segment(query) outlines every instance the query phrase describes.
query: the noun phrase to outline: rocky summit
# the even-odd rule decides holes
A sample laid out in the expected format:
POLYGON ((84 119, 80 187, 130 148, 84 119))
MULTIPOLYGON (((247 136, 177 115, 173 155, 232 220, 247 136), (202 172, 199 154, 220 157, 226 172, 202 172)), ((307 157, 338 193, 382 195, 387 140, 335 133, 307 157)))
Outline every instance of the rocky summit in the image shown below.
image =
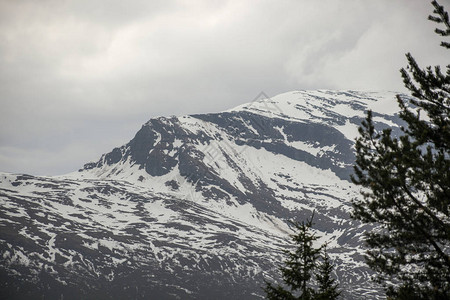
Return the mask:
POLYGON ((175 117, 160 117, 149 120, 128 143, 105 154, 97 161, 88 163, 78 171, 62 176, 40 177, 23 174, 0 173, 0 299, 264 299, 264 281, 280 280, 278 268, 284 257, 282 249, 292 249, 290 220, 305 220, 314 212, 314 232, 321 237, 319 243, 329 242, 328 249, 344 299, 382 299, 381 287, 372 281, 373 274, 364 261, 364 233, 375 228, 350 220, 351 198, 360 197, 358 188, 350 182, 354 157, 354 140, 358 134, 357 130, 368 109, 372 109, 377 126, 392 128, 394 133, 400 129, 401 121, 397 115, 396 94, 390 92, 322 91, 293 91, 270 98, 263 96, 254 101, 223 112, 175 117))

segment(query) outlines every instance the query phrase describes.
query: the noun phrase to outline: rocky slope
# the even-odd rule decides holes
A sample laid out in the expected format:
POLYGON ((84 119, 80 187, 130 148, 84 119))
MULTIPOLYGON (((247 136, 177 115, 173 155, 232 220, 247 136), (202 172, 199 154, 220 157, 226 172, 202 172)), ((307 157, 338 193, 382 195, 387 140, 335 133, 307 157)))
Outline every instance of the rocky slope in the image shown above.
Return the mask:
POLYGON ((77 172, 63 176, 45 177, 0 173, 0 297, 7 299, 23 298, 68 299, 258 299, 264 296, 262 289, 265 280, 278 280, 277 268, 283 256, 281 250, 290 246, 288 219, 303 220, 315 212, 314 227, 322 242, 329 241, 329 250, 345 299, 380 299, 380 288, 370 280, 371 272, 364 264, 363 233, 372 229, 354 222, 349 217, 351 198, 359 196, 358 189, 349 182, 354 156, 352 147, 365 111, 372 108, 378 126, 400 129, 394 93, 318 91, 295 91, 268 98, 262 97, 256 101, 219 113, 152 119, 142 126, 130 142, 105 154, 96 162, 89 163, 77 172))

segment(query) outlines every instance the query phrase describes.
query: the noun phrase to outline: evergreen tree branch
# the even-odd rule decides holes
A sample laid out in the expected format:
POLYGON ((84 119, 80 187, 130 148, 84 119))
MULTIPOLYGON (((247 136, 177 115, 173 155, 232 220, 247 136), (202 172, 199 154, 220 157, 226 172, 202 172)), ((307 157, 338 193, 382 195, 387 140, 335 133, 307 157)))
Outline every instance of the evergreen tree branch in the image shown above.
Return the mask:
MULTIPOLYGON (((444 24, 445 28, 446 29, 442 29, 436 28, 435 31, 437 34, 445 37, 450 35, 450 25, 449 16, 447 12, 445 11, 444 7, 440 5, 437 1, 432 1, 432 4, 435 8, 433 12, 433 13, 438 16, 429 15, 428 19, 439 24, 444 24)), ((450 43, 445 41, 441 41, 441 46, 445 48, 450 48, 450 43)))

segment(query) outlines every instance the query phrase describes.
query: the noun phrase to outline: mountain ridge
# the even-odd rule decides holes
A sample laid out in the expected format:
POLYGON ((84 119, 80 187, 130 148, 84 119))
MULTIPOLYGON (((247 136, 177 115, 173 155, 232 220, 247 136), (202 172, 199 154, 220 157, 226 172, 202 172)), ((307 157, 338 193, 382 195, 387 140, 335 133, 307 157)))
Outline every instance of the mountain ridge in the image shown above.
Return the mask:
POLYGON ((392 109, 396 94, 389 92, 321 91, 290 91, 268 99, 259 99, 222 112, 175 117, 158 117, 147 121, 129 142, 101 156, 98 161, 85 164, 78 172, 52 178, 0 173, 0 202, 5 211, 0 214, 0 274, 9 284, 0 286, 1 291, 13 293, 11 287, 19 287, 27 282, 38 295, 47 295, 50 291, 38 286, 44 282, 52 282, 56 291, 70 298, 69 290, 79 288, 83 297, 92 299, 94 293, 118 296, 137 290, 135 297, 141 299, 155 292, 162 299, 206 299, 213 297, 219 299, 242 296, 246 299, 261 298, 263 279, 278 280, 277 266, 282 259, 281 249, 289 247, 288 235, 291 231, 287 220, 306 219, 315 210, 315 231, 329 244, 329 253, 336 266, 336 271, 345 299, 361 298, 381 299, 380 287, 370 281, 371 272, 364 263, 363 233, 373 228, 349 219, 352 198, 360 195, 349 179, 354 158, 353 140, 366 110, 372 108, 377 126, 392 128, 394 133, 400 129, 401 121, 392 109), (28 262, 28 271, 22 269, 28 262), (43 273, 46 279, 38 279, 43 273))

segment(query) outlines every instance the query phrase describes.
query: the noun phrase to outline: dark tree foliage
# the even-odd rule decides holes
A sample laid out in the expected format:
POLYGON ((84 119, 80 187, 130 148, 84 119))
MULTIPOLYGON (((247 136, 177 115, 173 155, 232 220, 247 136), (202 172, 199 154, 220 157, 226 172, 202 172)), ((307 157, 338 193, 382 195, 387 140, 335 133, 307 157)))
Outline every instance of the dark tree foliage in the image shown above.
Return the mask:
MULTIPOLYGON (((399 115, 407 124, 402 130, 401 137, 392 137, 390 129, 376 130, 370 110, 360 129, 360 136, 356 142, 356 151, 355 174, 352 178, 353 182, 364 187, 363 199, 354 199, 353 204, 353 217, 367 223, 378 223, 380 230, 367 233, 367 242, 370 249, 367 254, 367 261, 370 267, 380 273, 379 279, 386 285, 388 295, 393 299, 450 299, 450 64, 443 74, 439 66, 421 69, 410 53, 407 53, 408 68, 400 70, 404 83, 414 98, 397 96, 400 109, 399 115), (388 284, 386 279, 390 279, 396 284, 388 284)), ((430 20, 444 25, 444 29, 437 29, 436 33, 444 37, 450 36, 450 26, 448 14, 440 4, 433 0, 434 10, 430 20)), ((449 42, 442 42, 441 47, 450 48, 449 42)))
POLYGON ((309 232, 312 226, 313 215, 307 222, 292 222, 295 228, 297 233, 290 236, 296 245, 295 251, 291 252, 286 250, 284 251, 287 256, 286 262, 280 268, 284 283, 284 287, 278 284, 275 287, 271 282, 266 282, 265 291, 268 299, 274 300, 278 300, 282 299, 287 300, 331 300, 336 299, 339 295, 338 286, 335 281, 331 276, 333 269, 325 250, 325 244, 316 249, 313 244, 319 237, 309 232), (313 288, 313 285, 318 286, 317 290, 313 288), (314 282, 314 274, 316 277, 316 282, 314 282), (322 259, 321 263, 318 262, 322 259))
POLYGON ((338 285, 335 279, 331 275, 333 271, 333 266, 330 261, 329 257, 326 250, 326 244, 323 248, 322 261, 318 266, 318 270, 316 275, 316 279, 318 283, 318 291, 313 293, 314 299, 319 300, 337 299, 341 292, 338 289, 338 285))

